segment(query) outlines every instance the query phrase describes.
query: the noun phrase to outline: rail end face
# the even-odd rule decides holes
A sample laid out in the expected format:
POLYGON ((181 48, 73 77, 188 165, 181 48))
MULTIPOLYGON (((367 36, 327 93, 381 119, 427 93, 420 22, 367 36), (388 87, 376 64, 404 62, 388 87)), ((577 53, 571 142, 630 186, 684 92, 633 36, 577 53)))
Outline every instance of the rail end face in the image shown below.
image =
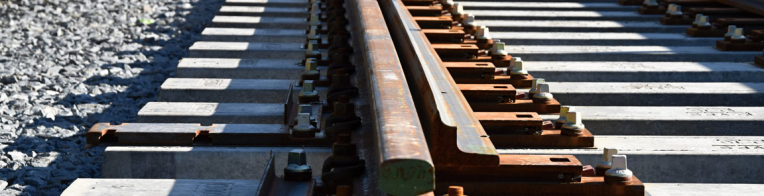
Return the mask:
POLYGON ((397 160, 390 160, 383 163, 380 167, 379 179, 378 184, 380 190, 390 195, 418 195, 433 191, 435 188, 435 173, 433 163, 419 159, 399 159, 397 160))

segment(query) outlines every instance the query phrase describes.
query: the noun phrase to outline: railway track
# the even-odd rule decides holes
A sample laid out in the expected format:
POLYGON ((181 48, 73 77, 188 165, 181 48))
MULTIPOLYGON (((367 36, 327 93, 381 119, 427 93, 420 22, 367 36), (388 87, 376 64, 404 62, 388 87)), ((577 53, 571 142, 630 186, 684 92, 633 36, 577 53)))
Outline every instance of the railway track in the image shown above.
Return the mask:
POLYGON ((762 53, 756 44, 756 9, 742 9, 730 19, 706 13, 717 21, 710 27, 686 24, 690 16, 648 15, 682 6, 676 10, 695 13, 706 7, 734 8, 736 1, 688 1, 664 2, 642 6, 603 0, 514 2, 408 0, 315 0, 228 0, 177 68, 176 75, 161 86, 158 101, 149 103, 140 110, 137 123, 97 124, 87 133, 89 145, 110 145, 104 154, 103 179, 78 179, 63 195, 121 194, 340 195, 459 195, 460 190, 469 195, 646 195, 729 193, 750 196, 763 189, 762 141, 758 128, 764 123, 764 70, 752 64, 762 53), (727 23, 754 29, 738 30, 749 38, 717 42, 724 37, 688 37, 684 34, 718 33, 727 23), (755 51, 723 51, 713 48, 742 48, 755 51), (741 15, 755 19, 738 20, 741 15))

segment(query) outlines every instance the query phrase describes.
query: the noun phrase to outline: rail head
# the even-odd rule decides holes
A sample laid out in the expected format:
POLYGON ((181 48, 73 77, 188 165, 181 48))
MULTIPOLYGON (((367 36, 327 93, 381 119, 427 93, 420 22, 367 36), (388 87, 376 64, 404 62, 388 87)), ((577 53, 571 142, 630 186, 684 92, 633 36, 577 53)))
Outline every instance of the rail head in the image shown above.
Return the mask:
POLYGON ((472 112, 471 108, 445 67, 442 61, 430 44, 427 38, 406 8, 401 0, 379 0, 394 38, 397 42, 399 50, 403 51, 404 64, 409 67, 416 81, 422 97, 426 98, 427 111, 436 125, 455 130, 455 133, 446 133, 437 127, 431 127, 433 133, 431 145, 444 146, 449 150, 458 150, 465 155, 446 156, 434 149, 433 152, 436 166, 442 163, 446 165, 493 164, 498 165, 498 153, 477 119, 472 112), (462 160, 455 160, 467 157, 482 158, 493 161, 462 160), (433 136, 437 134, 444 134, 445 137, 433 136), (438 160, 446 160, 439 164, 438 160), (465 164, 455 164, 460 162, 465 164))
POLYGON ((366 82, 369 86, 369 93, 372 119, 379 150, 378 186, 380 190, 393 195, 409 195, 420 194, 432 191, 435 187, 434 175, 435 175, 434 167, 425 136, 399 59, 378 3, 374 0, 360 0, 358 1, 346 1, 349 16, 358 20, 351 20, 354 24, 351 31, 354 35, 354 40, 359 47, 361 58, 365 67, 366 82))

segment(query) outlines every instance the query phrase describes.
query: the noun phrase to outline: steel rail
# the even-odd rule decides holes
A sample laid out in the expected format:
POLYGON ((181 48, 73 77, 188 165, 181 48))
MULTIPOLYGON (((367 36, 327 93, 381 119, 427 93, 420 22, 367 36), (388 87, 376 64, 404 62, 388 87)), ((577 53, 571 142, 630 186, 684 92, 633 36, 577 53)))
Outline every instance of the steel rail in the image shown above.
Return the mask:
POLYGON ((403 57, 404 67, 409 70, 409 78, 414 80, 412 86, 416 87, 414 95, 416 100, 424 102, 417 105, 424 107, 418 111, 426 111, 426 114, 420 114, 420 119, 429 119, 422 122, 429 134, 431 151, 436 168, 461 167, 499 166, 499 156, 495 148, 477 119, 472 112, 471 108, 445 67, 442 61, 430 44, 422 30, 409 13, 402 1, 398 0, 379 0, 392 35, 396 42, 399 55, 403 57))
POLYGON ((376 130, 373 134, 377 143, 379 160, 378 175, 378 189, 392 195, 411 195, 429 192, 435 188, 435 171, 423 130, 402 68, 389 32, 377 1, 373 0, 360 0, 358 1, 346 1, 349 18, 353 18, 350 31, 354 34, 353 38, 363 62, 357 64, 365 66, 366 81, 370 100, 372 121, 376 130))
POLYGON ((717 2, 729 5, 733 7, 739 8, 756 14, 764 16, 764 0, 716 0, 717 2))

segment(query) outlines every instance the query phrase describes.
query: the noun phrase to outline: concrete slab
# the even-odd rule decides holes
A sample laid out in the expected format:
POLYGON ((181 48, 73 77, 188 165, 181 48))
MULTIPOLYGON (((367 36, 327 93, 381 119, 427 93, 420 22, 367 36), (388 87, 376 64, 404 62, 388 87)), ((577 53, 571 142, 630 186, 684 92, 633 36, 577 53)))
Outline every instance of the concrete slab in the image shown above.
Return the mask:
POLYGON ((308 1, 298 0, 226 0, 225 3, 227 5, 253 6, 263 5, 274 6, 288 6, 303 7, 307 8, 309 6, 309 2, 308 1))
POLYGON ((275 16, 298 17, 305 17, 309 16, 308 8, 302 7, 287 7, 265 6, 222 6, 219 11, 218 15, 248 16, 275 16))
POLYGON ((565 82, 764 82, 764 69, 754 66, 750 63, 718 62, 627 62, 623 61, 605 62, 566 62, 544 61, 524 61, 524 68, 535 77, 540 78, 544 78, 548 81, 565 82))
POLYGON ((300 59, 305 57, 305 49, 302 48, 303 43, 269 43, 247 42, 219 42, 197 41, 189 49, 189 57, 204 58, 256 58, 279 59, 300 59))
POLYGON ((571 105, 600 106, 759 106, 764 105, 764 83, 736 83, 732 82, 722 83, 709 82, 703 83, 680 83, 646 82, 635 83, 619 82, 547 82, 550 86, 550 91, 559 102, 571 105))
POLYGON ((219 103, 197 102, 148 102, 138 113, 137 121, 144 123, 185 123, 218 124, 283 124, 284 120, 284 104, 264 103, 219 103))
POLYGON ((585 20, 477 20, 477 24, 488 26, 492 32, 510 31, 517 32, 629 32, 662 33, 684 33, 687 26, 673 26, 663 25, 656 21, 639 22, 633 21, 624 22, 603 20, 599 21, 585 20))
POLYGON ((237 78, 260 79, 299 79, 304 69, 301 63, 301 59, 235 59, 213 58, 183 58, 179 63, 176 70, 175 77, 192 78, 237 78))
POLYGON ((584 46, 580 45, 576 46, 564 45, 555 46, 533 45, 512 45, 505 50, 510 54, 519 57, 526 61, 622 61, 659 61, 682 62, 750 62, 753 56, 760 55, 761 51, 748 51, 744 52, 720 51, 714 48, 707 46, 670 46, 666 47, 662 46, 584 46))
POLYGON ((491 32, 491 37, 495 39, 499 39, 505 42, 514 45, 589 45, 593 44, 600 45, 616 45, 620 46, 635 45, 651 45, 674 46, 713 46, 719 38, 703 38, 689 37, 683 34, 675 33, 615 33, 583 32, 569 33, 561 32, 491 32))
POLYGON ((200 40, 203 41, 216 41, 239 42, 257 42, 280 43, 304 43, 306 35, 304 30, 294 29, 266 29, 244 28, 220 28, 210 27, 203 30, 200 40))
POLYGON ((595 148, 577 149, 499 149, 498 152, 502 154, 564 154, 575 155, 583 164, 596 166, 602 158, 603 148, 618 148, 618 154, 628 155, 628 168, 644 182, 670 182, 693 183, 764 183, 764 167, 760 167, 764 162, 764 137, 747 137, 733 136, 729 137, 711 136, 595 136, 595 148))
POLYGON ((563 11, 557 10, 553 11, 535 10, 521 10, 497 12, 496 10, 465 10, 466 12, 471 13, 479 20, 495 20, 499 19, 506 20, 548 20, 552 19, 557 20, 605 20, 628 21, 651 21, 658 20, 661 16, 651 15, 642 15, 633 11, 563 11))
POLYGON ((99 195, 122 196, 144 195, 161 196, 177 196, 202 195, 214 193, 216 195, 243 196, 248 196, 257 194, 259 187, 260 180, 240 180, 218 179, 109 179, 77 178, 62 194, 62 196, 76 196, 99 195))
MULTIPOLYGON (((583 114, 583 122, 588 130, 595 135, 701 135, 722 136, 726 135, 753 136, 763 136, 764 132, 759 129, 764 125, 764 107, 676 107, 672 106, 654 107, 600 106, 575 106, 575 110, 583 114)), ((539 115, 545 119, 557 119, 558 115, 539 115)))
MULTIPOLYGON (((294 80, 254 79, 230 79, 198 78, 169 78, 162 84, 159 96, 159 101, 174 102, 215 102, 238 103, 284 103, 288 94, 290 89, 290 85, 296 86, 298 81, 294 80)), ((325 98, 328 87, 318 87, 319 96, 325 98)), ((294 96, 303 89, 300 87, 293 87, 294 96)))
POLYGON ((207 27, 222 27, 245 28, 270 28, 293 29, 302 29, 306 28, 308 24, 305 18, 299 17, 275 17, 267 16, 263 17, 257 16, 228 16, 218 15, 213 18, 212 23, 207 27))
POLYGON ((764 184, 717 184, 695 183, 644 183, 645 189, 648 193, 645 196, 695 196, 704 195, 727 196, 760 196, 764 190, 764 184))
POLYGON ((637 10, 639 6, 624 6, 620 5, 616 2, 590 3, 570 2, 492 2, 460 1, 455 1, 462 5, 465 9, 482 10, 590 10, 594 11, 598 10, 617 11, 633 11, 637 10))
MULTIPOLYGON (((288 152, 293 149, 302 148, 302 147, 179 147, 151 147, 139 146, 121 147, 114 146, 106 148, 103 159, 102 178, 153 178, 202 179, 247 179, 260 180, 269 158, 269 152, 273 151, 275 155, 275 169, 277 177, 283 175, 283 169, 286 165, 288 152)), ((331 148, 306 147, 307 162, 312 168, 313 176, 320 176, 324 160, 331 155, 331 148)))

